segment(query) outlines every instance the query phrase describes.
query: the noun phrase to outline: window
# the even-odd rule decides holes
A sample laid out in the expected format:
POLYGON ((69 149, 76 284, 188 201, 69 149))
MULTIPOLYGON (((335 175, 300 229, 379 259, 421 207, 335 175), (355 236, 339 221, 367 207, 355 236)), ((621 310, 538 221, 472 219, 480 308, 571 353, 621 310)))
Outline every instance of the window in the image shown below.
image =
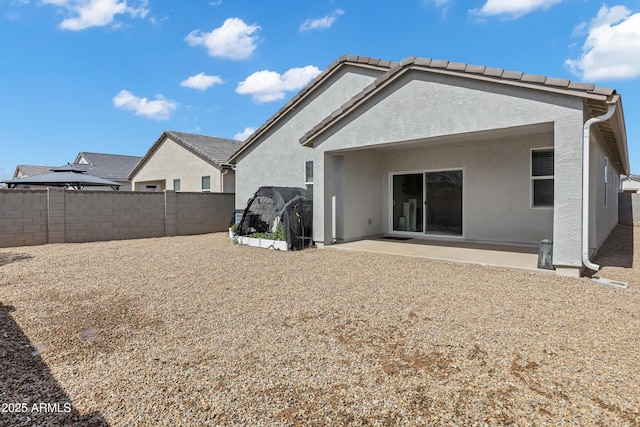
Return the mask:
POLYGON ((181 183, 180 179, 174 179, 173 182, 173 190, 177 192, 180 191, 180 185, 181 183))
POLYGON ((210 191, 211 187, 210 186, 210 176, 203 176, 201 179, 201 184, 202 190, 203 192, 210 191))
POLYGON ((313 161, 306 161, 305 164, 305 184, 313 184, 313 161))
POLYGON ((607 204, 607 187, 608 181, 607 177, 608 169, 608 160, 605 156, 604 163, 604 205, 606 208, 607 204))
POLYGON ((540 150, 532 150, 531 155, 531 171, 532 193, 532 207, 553 207, 554 201, 554 153, 553 149, 542 149, 540 150))

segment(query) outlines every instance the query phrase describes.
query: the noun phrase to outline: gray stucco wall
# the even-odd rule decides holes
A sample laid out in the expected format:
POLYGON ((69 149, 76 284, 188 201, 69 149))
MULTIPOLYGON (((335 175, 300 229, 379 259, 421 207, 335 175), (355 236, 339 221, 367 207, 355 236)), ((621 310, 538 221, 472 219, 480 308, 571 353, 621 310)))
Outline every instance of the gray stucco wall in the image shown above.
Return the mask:
POLYGON ((590 148, 590 177, 589 181, 590 197, 590 213, 589 248, 590 254, 595 253, 604 242, 618 222, 618 191, 620 187, 619 180, 620 173, 611 160, 611 156, 606 149, 604 143, 592 133, 590 148), (605 158, 606 162, 607 177, 605 190, 605 158))
MULTIPOLYGON (((583 106, 581 99, 543 92, 429 73, 413 72, 384 89, 374 98, 360 107, 358 111, 338 123, 314 142, 315 149, 326 152, 337 152, 357 148, 383 146, 405 141, 432 141, 441 138, 443 143, 453 140, 459 141, 465 134, 499 129, 503 131, 513 127, 553 123, 553 144, 555 152, 555 186, 556 202, 552 229, 554 230, 554 264, 580 266, 581 213, 581 183, 576 178, 582 171, 581 154, 583 106)), ((324 230, 314 229, 317 239, 326 242, 324 230)), ((324 207, 314 202, 314 215, 322 214, 324 207)), ((440 159, 432 162, 444 164, 446 160, 440 159)))
MULTIPOLYGON (((532 208, 532 185, 530 175, 531 149, 553 147, 553 133, 546 130, 548 126, 543 126, 540 132, 521 135, 493 137, 484 133, 481 139, 461 142, 424 146, 391 153, 385 158, 384 167, 383 206, 390 206, 389 174, 398 172, 451 169, 462 169, 464 181, 463 196, 463 210, 464 238, 468 240, 533 244, 537 244, 544 239, 551 239, 553 234, 553 208, 546 207, 532 208)), ((389 209, 384 209, 384 233, 390 233, 389 209)))

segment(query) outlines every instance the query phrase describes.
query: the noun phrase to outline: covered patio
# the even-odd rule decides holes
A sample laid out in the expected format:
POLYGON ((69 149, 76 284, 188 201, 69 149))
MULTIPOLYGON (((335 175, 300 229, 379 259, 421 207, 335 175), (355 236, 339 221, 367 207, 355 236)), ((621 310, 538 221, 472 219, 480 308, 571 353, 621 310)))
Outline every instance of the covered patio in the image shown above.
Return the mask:
POLYGON ((326 245, 325 249, 369 252, 457 262, 524 270, 533 270, 541 272, 551 272, 553 270, 537 269, 538 257, 538 248, 531 246, 492 244, 432 240, 409 238, 385 237, 377 237, 332 245, 326 245))

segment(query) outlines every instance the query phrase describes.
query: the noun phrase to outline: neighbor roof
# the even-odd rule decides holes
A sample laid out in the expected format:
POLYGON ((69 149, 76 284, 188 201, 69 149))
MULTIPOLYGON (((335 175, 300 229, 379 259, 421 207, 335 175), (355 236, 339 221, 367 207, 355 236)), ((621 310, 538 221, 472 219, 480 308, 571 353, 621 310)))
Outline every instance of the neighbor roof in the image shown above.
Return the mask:
POLYGON ((228 161, 232 154, 241 146, 241 142, 234 140, 188 133, 166 130, 156 141, 145 155, 133 169, 129 175, 130 180, 134 176, 157 150, 164 140, 168 138, 172 140, 206 161, 220 168, 229 164, 228 161))
POLYGON ((25 177, 43 174, 49 172, 52 167, 51 166, 33 165, 18 165, 14 173, 14 178, 18 178, 18 173, 20 172, 24 178, 25 177))
POLYGON ((84 170, 76 165, 69 164, 64 166, 53 168, 47 173, 10 180, 4 181, 11 188, 21 184, 48 186, 51 187, 61 187, 81 189, 87 186, 109 186, 117 190, 121 184, 116 182, 87 174, 84 170))
POLYGON ((143 158, 139 156, 134 156, 111 154, 88 152, 81 152, 76 156, 75 165, 95 176, 98 176, 107 179, 128 180, 128 176, 134 168, 143 158), (82 157, 89 163, 87 164, 79 163, 82 157))

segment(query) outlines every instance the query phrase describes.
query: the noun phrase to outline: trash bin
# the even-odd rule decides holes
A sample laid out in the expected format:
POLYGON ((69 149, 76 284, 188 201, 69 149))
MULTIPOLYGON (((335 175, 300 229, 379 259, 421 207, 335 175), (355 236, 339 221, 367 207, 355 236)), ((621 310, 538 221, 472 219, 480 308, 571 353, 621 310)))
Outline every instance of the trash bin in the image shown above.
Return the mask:
POLYGON ((542 269, 554 270, 554 267, 552 263, 553 253, 553 245, 551 240, 545 239, 541 241, 539 249, 539 254, 538 259, 537 268, 542 269))

